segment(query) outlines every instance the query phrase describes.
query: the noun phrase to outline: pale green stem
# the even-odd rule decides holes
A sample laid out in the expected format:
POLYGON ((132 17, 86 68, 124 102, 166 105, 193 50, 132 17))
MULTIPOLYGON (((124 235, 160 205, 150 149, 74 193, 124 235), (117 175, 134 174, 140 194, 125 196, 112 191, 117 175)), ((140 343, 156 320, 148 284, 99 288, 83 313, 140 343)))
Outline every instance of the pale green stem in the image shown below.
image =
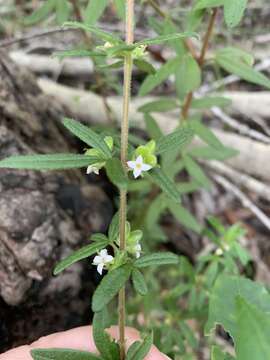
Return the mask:
MULTIPOLYGON (((130 54, 125 56, 124 69, 124 78, 123 101, 123 111, 121 127, 121 161, 124 168, 126 170, 128 144, 129 124, 129 109, 131 90, 132 64, 133 65, 132 57, 130 54)), ((123 287, 119 292, 119 303, 118 307, 119 315, 119 334, 120 356, 121 360, 125 360, 125 317, 126 313, 125 304, 125 288, 123 287)), ((127 190, 120 190, 120 230, 119 228, 120 235, 120 250, 125 252, 126 246, 125 229, 127 201, 127 190)), ((126 44, 133 44, 134 34, 133 28, 134 14, 134 0, 126 0, 126 44)))

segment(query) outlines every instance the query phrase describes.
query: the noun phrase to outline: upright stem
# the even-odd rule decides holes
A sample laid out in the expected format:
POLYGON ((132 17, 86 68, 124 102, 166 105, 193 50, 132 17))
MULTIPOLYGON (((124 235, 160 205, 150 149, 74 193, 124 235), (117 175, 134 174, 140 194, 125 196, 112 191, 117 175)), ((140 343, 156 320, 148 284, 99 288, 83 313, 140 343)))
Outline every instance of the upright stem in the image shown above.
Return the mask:
MULTIPOLYGON (((213 31, 214 25, 216 18, 218 9, 216 7, 213 11, 211 16, 209 22, 206 34, 204 39, 203 44, 200 55, 197 61, 200 67, 201 69, 203 65, 205 60, 206 53, 208 49, 211 36, 213 31)), ((186 97, 185 102, 184 102, 181 114, 181 118, 186 119, 188 115, 190 107, 193 98, 193 94, 191 91, 186 97)))
MULTIPOLYGON (((133 63, 131 54, 125 55, 124 70, 124 79, 123 102, 123 111, 121 127, 121 161, 124 168, 126 170, 129 127, 129 110, 131 87, 132 67, 133 63)), ((125 360, 125 288, 123 287, 119 293, 119 331, 120 359, 125 360)), ((120 235, 120 250, 124 251, 126 247, 125 229, 127 201, 127 190, 120 190, 120 230, 119 228, 120 235)), ((126 44, 132 44, 134 39, 133 25, 134 17, 134 0, 126 0, 126 44)))

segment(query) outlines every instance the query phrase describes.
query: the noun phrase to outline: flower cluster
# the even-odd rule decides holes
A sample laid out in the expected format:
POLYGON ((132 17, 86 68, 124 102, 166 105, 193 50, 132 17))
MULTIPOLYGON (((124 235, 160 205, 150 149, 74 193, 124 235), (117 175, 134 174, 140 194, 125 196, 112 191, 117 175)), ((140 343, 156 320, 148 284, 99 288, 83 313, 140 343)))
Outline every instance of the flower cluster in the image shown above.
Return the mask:
MULTIPOLYGON (((86 173, 88 174, 95 173, 97 176, 99 173, 100 169, 106 165, 106 163, 104 162, 98 162, 87 167, 87 169, 86 173)), ((88 149, 87 151, 86 149, 85 155, 93 156, 97 156, 97 157, 102 155, 98 149, 88 149)), ((104 139, 105 143, 106 143, 112 152, 113 149, 113 138, 109 136, 106 136, 104 139)))
POLYGON ((143 234, 141 230, 137 230, 131 231, 130 224, 129 222, 126 222, 125 232, 126 240, 126 251, 123 253, 119 248, 120 241, 120 237, 118 237, 113 245, 114 251, 115 252, 114 256, 108 254, 108 250, 104 249, 100 250, 93 260, 93 265, 97 266, 97 271, 101 276, 104 269, 109 270, 116 268, 122 265, 127 259, 128 255, 134 256, 132 257, 137 258, 141 257, 142 248, 140 242, 142 238, 143 234))
POLYGON ((143 176, 143 172, 149 171, 150 170, 157 165, 157 159, 155 155, 155 152, 156 144, 154 140, 150 140, 146 145, 142 145, 138 147, 135 151, 133 156, 133 160, 127 162, 128 168, 133 171, 133 174, 134 178, 138 178, 139 176, 143 176))

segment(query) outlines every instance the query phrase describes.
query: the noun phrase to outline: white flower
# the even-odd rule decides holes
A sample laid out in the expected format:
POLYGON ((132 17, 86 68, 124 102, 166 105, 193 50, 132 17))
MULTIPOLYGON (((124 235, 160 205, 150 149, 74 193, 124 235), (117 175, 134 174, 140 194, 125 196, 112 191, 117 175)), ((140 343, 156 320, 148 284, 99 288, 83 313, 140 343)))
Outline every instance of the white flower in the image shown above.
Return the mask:
POLYGON ((99 175, 99 168, 94 165, 91 165, 87 167, 87 169, 86 173, 88 174, 95 173, 97 175, 99 175))
POLYGON ((133 174, 135 178, 139 177, 142 173, 143 171, 147 171, 151 169, 153 167, 147 164, 143 163, 143 159, 141 155, 139 155, 136 159, 135 161, 128 161, 127 164, 129 168, 133 170, 133 174))
POLYGON ((136 258, 139 258, 141 254, 142 248, 139 242, 134 246, 134 249, 136 258))
POLYGON ((222 256, 223 254, 223 250, 221 248, 217 248, 215 252, 216 255, 218 256, 222 256))
POLYGON ((114 260, 113 256, 109 255, 108 254, 107 249, 102 249, 94 259, 93 262, 93 264, 97 266, 97 270, 100 275, 102 275, 102 272, 105 265, 110 263, 114 260))

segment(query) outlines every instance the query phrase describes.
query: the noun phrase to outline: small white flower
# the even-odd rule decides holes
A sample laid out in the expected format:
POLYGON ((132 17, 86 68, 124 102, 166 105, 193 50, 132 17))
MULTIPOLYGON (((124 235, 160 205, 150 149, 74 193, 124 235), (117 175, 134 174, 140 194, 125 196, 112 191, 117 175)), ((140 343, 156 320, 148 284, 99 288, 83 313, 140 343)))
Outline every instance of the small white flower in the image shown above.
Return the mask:
POLYGON ((135 161, 128 161, 127 164, 129 168, 133 170, 133 174, 135 178, 139 177, 142 173, 143 171, 147 171, 151 169, 153 167, 148 164, 145 164, 141 155, 139 155, 136 159, 135 161))
POLYGON ((105 265, 110 263, 114 260, 113 256, 109 255, 108 254, 107 249, 102 249, 94 259, 93 262, 93 264, 97 266, 97 270, 100 275, 102 275, 102 272, 105 265))
POLYGON ((138 243, 137 243, 134 248, 136 258, 139 258, 141 254, 142 248, 140 244, 138 243))
POLYGON ((216 249, 215 253, 217 256, 222 256, 223 254, 223 250, 221 248, 217 248, 217 251, 216 249))
POLYGON ((99 168, 95 167, 97 166, 91 165, 87 167, 87 170, 86 172, 87 174, 96 173, 94 174, 99 175, 99 168))

